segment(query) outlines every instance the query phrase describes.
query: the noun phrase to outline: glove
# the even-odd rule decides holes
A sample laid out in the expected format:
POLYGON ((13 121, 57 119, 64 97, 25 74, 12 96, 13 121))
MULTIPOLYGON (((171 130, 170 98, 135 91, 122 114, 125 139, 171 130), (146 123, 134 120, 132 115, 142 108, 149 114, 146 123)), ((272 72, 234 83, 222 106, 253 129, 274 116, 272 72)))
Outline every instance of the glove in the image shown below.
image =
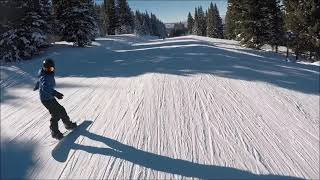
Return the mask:
POLYGON ((58 92, 57 91, 55 96, 59 99, 63 99, 63 95, 64 96, 62 93, 58 92))
POLYGON ((39 89, 39 81, 37 81, 34 88, 33 87, 33 91, 35 91, 39 89))
POLYGON ((33 90, 34 91, 38 90, 39 88, 38 87, 34 87, 33 90))

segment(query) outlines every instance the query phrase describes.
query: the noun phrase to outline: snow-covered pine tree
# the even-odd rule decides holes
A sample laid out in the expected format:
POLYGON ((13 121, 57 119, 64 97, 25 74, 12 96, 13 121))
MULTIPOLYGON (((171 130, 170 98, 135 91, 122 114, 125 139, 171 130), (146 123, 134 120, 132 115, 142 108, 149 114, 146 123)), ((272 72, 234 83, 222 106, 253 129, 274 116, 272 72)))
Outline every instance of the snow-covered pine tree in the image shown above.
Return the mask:
POLYGON ((117 6, 118 12, 118 23, 116 31, 117 31, 117 34, 125 34, 132 33, 133 29, 132 24, 133 18, 131 15, 131 10, 128 4, 127 0, 118 0, 118 8, 117 6))
POLYGON ((96 4, 94 5, 95 11, 97 15, 96 21, 98 26, 98 34, 101 36, 105 36, 107 34, 106 27, 106 23, 105 23, 106 21, 104 5, 98 4, 96 4))
POLYGON ((213 9, 213 4, 211 3, 208 10, 207 21, 207 36, 213 38, 219 37, 218 36, 218 35, 216 31, 215 30, 215 24, 214 19, 215 17, 213 9))
POLYGON ((188 33, 191 34, 192 34, 193 24, 194 24, 194 20, 190 12, 189 12, 188 16, 187 25, 188 33))
POLYGON ((276 52, 278 52, 278 46, 283 43, 285 35, 284 28, 283 11, 282 13, 280 2, 279 0, 271 0, 267 1, 268 12, 266 17, 268 21, 264 22, 267 24, 268 29, 266 29, 268 35, 266 41, 266 43, 272 45, 270 46, 275 47, 276 52))
POLYGON ((164 23, 159 20, 158 19, 158 23, 160 35, 161 38, 166 38, 168 36, 167 33, 166 27, 164 23))
POLYGON ((194 15, 195 13, 194 17, 195 15, 194 19, 193 32, 194 36, 195 35, 201 36, 201 32, 202 34, 200 27, 200 22, 198 14, 198 8, 195 8, 195 12, 194 15))
POLYGON ((228 0, 228 5, 225 22, 225 34, 228 39, 237 39, 241 40, 241 35, 242 29, 241 31, 242 23, 241 18, 242 18, 244 10, 243 3, 244 3, 243 0, 228 0))
POLYGON ((51 0, 39 0, 40 6, 40 11, 39 13, 42 18, 46 23, 42 24, 45 26, 41 27, 41 28, 45 33, 53 35, 54 33, 53 28, 54 22, 54 18, 52 12, 52 5, 51 0))
POLYGON ((65 7, 62 12, 61 15, 62 18, 58 21, 61 23, 60 29, 61 35, 63 40, 70 42, 72 42, 76 45, 80 47, 91 44, 92 41, 97 33, 97 25, 95 19, 92 15, 92 10, 93 6, 89 5, 91 0, 70 0, 65 2, 65 7))
POLYGON ((283 1, 285 8, 285 25, 288 32, 293 32, 291 33, 295 34, 295 38, 290 43, 290 45, 295 52, 296 56, 297 57, 304 50, 305 40, 304 38, 307 31, 307 23, 305 20, 304 15, 304 11, 306 11, 306 6, 305 2, 304 2, 296 0, 293 1, 285 0, 283 1))
POLYGON ((285 7, 285 24, 287 31, 294 33, 296 35, 291 45, 291 46, 295 52, 297 58, 302 53, 309 52, 316 52, 316 57, 320 58, 319 57, 319 51, 320 40, 319 42, 320 34, 319 32, 320 26, 319 18, 320 14, 320 7, 319 2, 309 1, 288 0, 284 0, 283 3, 285 7))
POLYGON ((160 36, 158 23, 157 19, 155 15, 151 13, 150 17, 151 19, 151 28, 152 34, 156 36, 160 36))
MULTIPOLYGON (((50 30, 48 21, 50 20, 51 11, 50 6, 48 0, 30 0, 25 2, 27 2, 26 12, 26 16, 20 20, 22 20, 22 26, 24 27, 26 36, 32 35, 27 39, 30 40, 33 47, 30 47, 30 49, 35 49, 35 54, 38 50, 37 49, 48 46, 47 39, 47 34, 50 30)), ((31 54, 30 58, 32 56, 32 52, 31 54)))
POLYGON ((2 13, 0 17, 1 21, 0 26, 0 34, 0 60, 3 61, 12 61, 19 60, 21 59, 20 54, 20 50, 22 52, 24 48, 19 45, 24 43, 22 42, 20 43, 21 39, 18 36, 18 32, 20 24, 20 19, 24 16, 25 12, 24 11, 25 4, 22 0, 19 0, 15 1, 1 1, 1 10, 5 11, 5 13, 2 13), (9 13, 11 12, 16 12, 14 13, 9 13))
POLYGON ((158 34, 153 34, 160 37, 158 38, 166 38, 168 36, 167 33, 166 27, 164 23, 161 21, 155 16, 156 20, 156 23, 158 34))
POLYGON ((219 14, 219 11, 215 3, 215 5, 214 5, 211 3, 208 10, 207 27, 207 35, 208 37, 217 38, 223 38, 223 30, 222 19, 219 14))
POLYGON ((316 3, 316 1, 308 1, 307 7, 308 6, 310 10, 310 16, 306 17, 309 18, 308 34, 310 35, 310 46, 309 51, 310 54, 309 59, 312 61, 320 61, 320 2, 316 3), (313 52, 315 57, 313 60, 313 52))
POLYGON ((147 13, 143 13, 142 16, 142 34, 145 35, 149 35, 151 34, 150 29, 150 19, 148 13, 146 12, 147 13))
POLYGON ((92 40, 93 42, 98 35, 99 37, 98 26, 98 22, 99 18, 97 12, 95 8, 95 5, 94 0, 86 0, 88 1, 88 5, 90 16, 93 17, 94 26, 94 30, 92 38, 92 40))
POLYGON ((148 34, 152 35, 155 33, 152 31, 152 27, 151 18, 148 12, 146 11, 145 15, 146 14, 145 18, 146 17, 147 26, 148 30, 148 34))
POLYGON ((148 35, 152 35, 164 38, 167 37, 166 30, 164 23, 161 22, 155 15, 151 13, 151 18, 148 13, 149 12, 142 13, 137 10, 135 13, 134 20, 134 33, 137 35, 141 36, 148 35))
POLYGON ((139 36, 144 35, 142 31, 143 31, 142 26, 142 20, 143 22, 142 18, 142 14, 137 10, 135 13, 134 20, 135 26, 134 33, 139 36))
POLYGON ((131 18, 130 22, 130 26, 132 27, 132 33, 134 33, 135 25, 135 15, 134 11, 131 10, 130 12, 132 20, 131 18))
POLYGON ((118 19, 116 11, 115 1, 113 0, 105 0, 105 4, 106 8, 105 7, 106 13, 106 19, 107 29, 107 33, 110 35, 115 35, 115 33, 118 23, 118 19))
POLYGON ((31 58, 33 55, 38 53, 40 49, 48 44, 47 39, 46 32, 48 32, 47 22, 46 21, 48 17, 44 14, 51 14, 48 12, 43 12, 48 9, 44 8, 45 1, 39 0, 31 0, 27 1, 18 0, 11 2, 7 1, 8 4, 3 4, 9 8, 16 9, 18 13, 22 13, 18 16, 11 14, 14 17, 8 17, 8 20, 5 32, 1 34, 0 49, 0 53, 2 61, 12 61, 31 58), (13 20, 10 23, 10 19, 13 20))
POLYGON ((206 36, 206 23, 205 14, 201 6, 198 8, 198 16, 199 26, 198 24, 200 32, 200 34, 198 35, 202 36, 206 36))
POLYGON ((235 23, 231 14, 231 10, 232 4, 229 2, 233 0, 228 0, 229 4, 228 2, 227 10, 225 18, 225 26, 224 33, 227 39, 234 39, 235 37, 234 33, 235 23))
POLYGON ((219 12, 217 5, 215 4, 213 8, 214 15, 215 29, 217 34, 217 38, 221 38, 222 39, 224 38, 223 27, 222 19, 219 12))
POLYGON ((268 29, 266 22, 266 9, 267 11, 266 1, 258 1, 244 0, 243 4, 242 5, 244 9, 243 13, 241 17, 241 32, 242 30, 241 39, 241 43, 247 47, 260 49, 259 48, 265 43, 267 37, 267 33, 266 29, 268 29))
POLYGON ((62 36, 62 31, 64 27, 64 26, 65 25, 60 22, 65 18, 62 15, 66 5, 65 5, 63 0, 52 0, 53 14, 53 19, 54 17, 53 24, 53 30, 55 35, 62 36))
POLYGON ((100 17, 103 19, 104 32, 105 30, 104 36, 108 34, 108 16, 107 11, 108 5, 107 7, 108 3, 107 0, 104 0, 103 7, 103 14, 102 12, 100 17))
POLYGON ((208 10, 206 10, 204 16, 204 23, 205 21, 204 26, 204 30, 203 34, 205 34, 202 36, 207 36, 207 22, 208 14, 208 10))

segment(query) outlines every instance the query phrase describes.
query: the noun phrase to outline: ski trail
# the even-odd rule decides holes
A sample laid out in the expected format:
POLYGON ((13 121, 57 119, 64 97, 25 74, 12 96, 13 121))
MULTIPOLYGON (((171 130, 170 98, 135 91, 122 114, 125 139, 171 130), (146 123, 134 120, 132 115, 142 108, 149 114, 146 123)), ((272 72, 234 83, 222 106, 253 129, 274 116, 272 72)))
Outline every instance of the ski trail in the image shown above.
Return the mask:
MULTIPOLYGON (((57 90, 62 92, 66 97, 60 102, 66 109, 71 119, 79 124, 85 120, 94 122, 81 134, 74 143, 65 162, 57 162, 50 153, 58 142, 50 138, 49 125, 49 114, 39 101, 38 92, 32 91, 35 78, 27 68, 37 71, 37 62, 16 66, 1 66, 1 86, 1 131, 1 137, 11 142, 35 142, 35 150, 33 154, 34 165, 29 168, 26 178, 38 179, 185 179, 207 177, 196 172, 185 172, 189 169, 217 171, 217 167, 223 167, 226 172, 230 171, 230 178, 234 178, 231 168, 241 171, 261 175, 276 175, 314 179, 319 177, 319 95, 278 86, 268 79, 269 76, 307 76, 303 73, 319 73, 312 70, 274 62, 271 58, 253 51, 246 52, 235 41, 199 38, 195 36, 182 37, 163 40, 147 40, 133 36, 125 35, 97 40, 103 44, 99 47, 83 49, 81 53, 76 49, 65 51, 55 57, 60 63, 80 69, 69 75, 56 76, 57 90), (227 75, 235 69, 249 73, 261 73, 266 77, 266 81, 250 80, 227 75), (203 46, 193 47, 192 52, 187 52, 189 44, 199 44, 203 46), (267 61, 252 70, 252 64, 259 61, 267 61), (71 64, 79 61, 83 67, 76 67, 71 64), (64 55, 72 57, 65 61, 60 60, 64 55), (281 73, 274 67, 283 67, 281 73), (213 70, 223 66, 225 70, 213 70), (235 56, 229 52, 241 54, 235 56), (93 74, 84 74, 91 70, 93 74), (220 60, 226 61, 219 65, 220 60), (210 45, 216 45, 215 50, 210 45), (83 72, 83 76, 76 75, 83 72)), ((59 128, 64 132, 63 124, 59 123, 59 128)), ((68 69, 72 67, 60 67, 68 69)))

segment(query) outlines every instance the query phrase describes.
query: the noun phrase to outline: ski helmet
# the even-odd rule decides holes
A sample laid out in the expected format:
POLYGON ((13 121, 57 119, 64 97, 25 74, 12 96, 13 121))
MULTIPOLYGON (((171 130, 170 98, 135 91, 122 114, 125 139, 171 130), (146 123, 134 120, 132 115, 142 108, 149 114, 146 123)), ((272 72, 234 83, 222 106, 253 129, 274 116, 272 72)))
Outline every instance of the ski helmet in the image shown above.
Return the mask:
POLYGON ((44 60, 43 63, 43 67, 46 68, 55 67, 55 64, 53 60, 49 58, 48 58, 44 60))

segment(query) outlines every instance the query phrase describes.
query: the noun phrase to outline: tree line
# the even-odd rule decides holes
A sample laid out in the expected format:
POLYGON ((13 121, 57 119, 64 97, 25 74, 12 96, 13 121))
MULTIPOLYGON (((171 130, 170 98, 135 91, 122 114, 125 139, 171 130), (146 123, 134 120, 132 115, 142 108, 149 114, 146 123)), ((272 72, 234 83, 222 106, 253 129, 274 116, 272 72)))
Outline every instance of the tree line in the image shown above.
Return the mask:
POLYGON ((102 35, 129 34, 134 33, 138 35, 152 35, 162 37, 166 37, 165 25, 153 14, 149 14, 148 12, 143 13, 139 11, 133 12, 129 6, 127 0, 104 0, 104 3, 99 5, 97 3, 95 6, 95 10, 97 15, 97 19, 99 30, 99 34, 102 35))
POLYGON ((320 56, 320 1, 316 0, 273 0, 263 1, 241 0, 228 0, 228 7, 226 16, 225 33, 226 38, 239 40, 244 45, 247 47, 259 49, 265 44, 271 45, 277 52, 280 45, 288 45, 295 52, 296 56, 309 54, 308 57, 311 61, 319 60, 320 56))
POLYGON ((216 4, 210 3, 210 5, 208 9, 204 12, 202 6, 195 8, 194 16, 193 17, 189 11, 187 22, 187 26, 188 34, 191 34, 201 36, 207 36, 213 38, 224 38, 223 26, 222 19, 216 4))
POLYGON ((38 54, 44 49, 50 46, 50 42, 61 41, 73 42, 75 46, 83 47, 89 44, 98 36, 133 33, 140 35, 153 35, 161 37, 167 37, 165 26, 154 14, 142 13, 138 11, 132 12, 126 0, 105 0, 102 5, 95 4, 93 0, 2 0, 0 3, 0 61, 14 61, 18 60, 29 59, 33 56, 38 54))
POLYGON ((83 47, 91 43, 91 41, 97 36, 97 25, 95 17, 94 6, 93 0, 11 0, 5 0, 0 2, 0 11, 2 12, 0 20, 1 21, 0 30, 0 60, 8 62, 18 60, 29 59, 33 56, 39 54, 39 52, 48 47, 54 40, 73 42, 76 46, 83 47))

